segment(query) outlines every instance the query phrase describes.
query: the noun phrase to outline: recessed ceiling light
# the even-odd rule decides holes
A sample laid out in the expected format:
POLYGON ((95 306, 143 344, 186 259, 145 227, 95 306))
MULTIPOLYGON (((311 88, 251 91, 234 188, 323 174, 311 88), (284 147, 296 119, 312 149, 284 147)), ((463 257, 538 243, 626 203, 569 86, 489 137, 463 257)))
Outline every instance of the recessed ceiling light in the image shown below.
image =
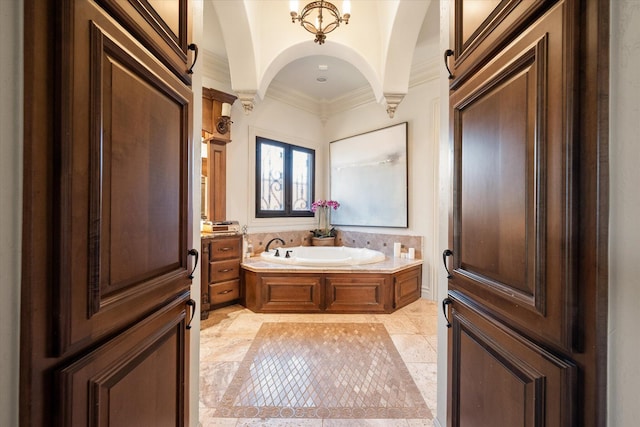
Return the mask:
POLYGON ((326 65, 320 64, 322 65, 318 65, 318 69, 321 71, 327 71, 328 69, 328 65, 326 65))
POLYGON ((317 77, 316 79, 319 83, 323 83, 327 82, 327 79, 328 78, 320 76, 322 77, 317 77))

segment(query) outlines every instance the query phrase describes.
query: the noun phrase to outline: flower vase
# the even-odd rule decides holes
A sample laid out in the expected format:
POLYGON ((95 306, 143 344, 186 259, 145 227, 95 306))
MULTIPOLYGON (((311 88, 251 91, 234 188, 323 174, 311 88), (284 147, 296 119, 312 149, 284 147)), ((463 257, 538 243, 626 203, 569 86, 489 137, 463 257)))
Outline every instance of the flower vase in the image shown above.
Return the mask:
POLYGON ((335 236, 332 236, 328 237, 312 237, 312 245, 315 246, 335 246, 335 236))
POLYGON ((318 215, 318 230, 322 231, 325 236, 329 236, 331 228, 330 221, 331 223, 331 212, 329 206, 320 207, 317 211, 318 215))

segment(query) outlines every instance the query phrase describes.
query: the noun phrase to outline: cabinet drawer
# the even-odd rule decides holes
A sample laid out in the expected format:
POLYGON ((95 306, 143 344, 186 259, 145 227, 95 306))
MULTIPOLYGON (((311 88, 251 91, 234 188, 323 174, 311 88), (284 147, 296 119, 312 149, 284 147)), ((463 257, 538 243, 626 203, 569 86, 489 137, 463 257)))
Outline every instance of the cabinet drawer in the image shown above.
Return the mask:
POLYGON ((209 262, 209 271, 210 283, 216 283, 239 278, 239 262, 236 258, 231 260, 209 262))
POLYGON ((239 280, 233 280, 231 281, 209 285, 209 290, 210 304, 213 305, 228 302, 239 298, 239 280))
POLYGON ((230 259, 235 258, 239 259, 241 256, 241 242, 240 238, 235 238, 230 239, 215 239, 211 242, 210 247, 210 259, 213 261, 230 259))

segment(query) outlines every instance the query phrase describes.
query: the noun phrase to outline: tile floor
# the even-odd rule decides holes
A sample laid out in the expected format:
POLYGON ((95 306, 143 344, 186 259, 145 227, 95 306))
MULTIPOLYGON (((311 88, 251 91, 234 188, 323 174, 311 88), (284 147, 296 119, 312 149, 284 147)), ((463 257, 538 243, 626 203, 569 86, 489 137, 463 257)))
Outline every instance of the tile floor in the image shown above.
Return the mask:
POLYGON ((301 419, 272 418, 268 419, 219 418, 215 416, 215 409, 225 392, 263 322, 360 323, 364 322, 381 323, 385 326, 431 412, 436 414, 436 350, 437 308, 434 302, 421 299, 391 314, 258 314, 238 305, 223 308, 210 313, 209 318, 201 323, 200 361, 200 422, 203 427, 222 426, 255 426, 328 427, 381 426, 387 427, 406 426, 432 426, 432 419, 301 419))

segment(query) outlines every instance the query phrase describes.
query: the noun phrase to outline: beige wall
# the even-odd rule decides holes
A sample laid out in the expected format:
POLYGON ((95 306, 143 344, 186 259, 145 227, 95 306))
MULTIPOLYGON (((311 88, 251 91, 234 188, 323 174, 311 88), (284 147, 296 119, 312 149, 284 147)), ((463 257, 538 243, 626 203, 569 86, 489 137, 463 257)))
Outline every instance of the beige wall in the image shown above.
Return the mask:
POLYGON ((608 425, 612 427, 637 426, 640 419, 640 406, 638 402, 638 387, 640 383, 640 369, 638 363, 640 351, 640 335, 637 330, 640 319, 640 210, 640 169, 638 165, 640 158, 640 80, 639 76, 640 62, 640 2, 636 0, 611 0, 610 112, 610 219, 609 302, 608 425))
MULTIPOLYGON (((191 323, 189 338, 190 351, 189 356, 190 369, 189 376, 189 421, 190 427, 195 427, 199 425, 199 377, 200 341, 199 337, 200 329, 200 316, 195 315, 191 323)), ((199 189, 200 183, 201 156, 200 147, 200 130, 202 126, 202 102, 196 102, 202 98, 202 61, 194 69, 192 84, 193 95, 194 99, 193 108, 194 121, 193 126, 193 147, 192 152, 194 169, 192 179, 192 185, 194 189, 199 189)), ((193 5, 193 13, 192 42, 201 45, 203 36, 203 5, 201 0, 194 0, 193 5)), ((200 217, 200 202, 199 191, 195 190, 194 195, 192 217, 194 227, 192 231, 193 247, 199 250, 201 246, 199 229, 200 217)), ((194 277, 192 281, 191 296, 196 302, 196 307, 200 308, 200 267, 194 271, 194 277)))
POLYGON ((22 0, 5 1, 0 0, 0 51, 2 55, 0 62, 0 397, 0 426, 18 426, 19 340, 20 275, 21 253, 22 178, 22 4, 22 0))

